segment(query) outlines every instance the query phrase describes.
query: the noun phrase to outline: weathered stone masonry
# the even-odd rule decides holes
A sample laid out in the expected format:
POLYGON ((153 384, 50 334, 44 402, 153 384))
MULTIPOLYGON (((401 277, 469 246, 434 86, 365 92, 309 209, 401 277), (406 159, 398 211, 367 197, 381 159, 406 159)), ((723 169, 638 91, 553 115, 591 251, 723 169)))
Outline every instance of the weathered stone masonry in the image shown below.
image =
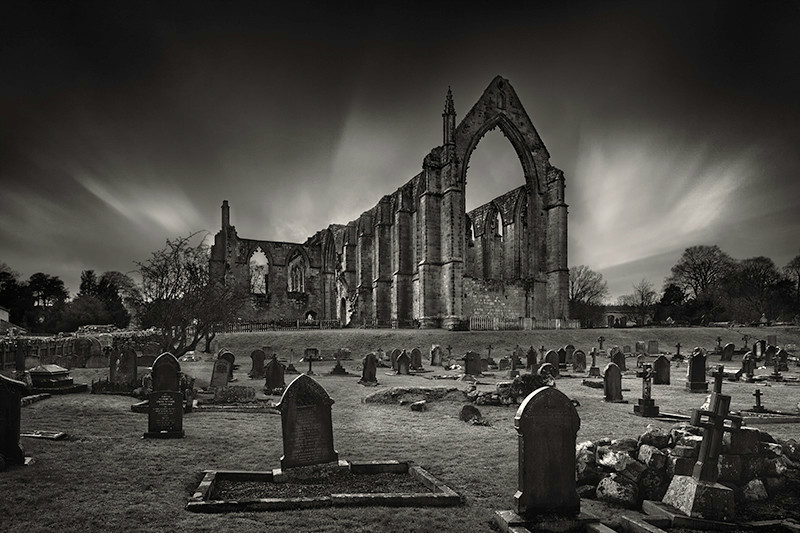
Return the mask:
POLYGON ((240 238, 231 223, 227 200, 222 205, 222 229, 215 237, 210 263, 212 277, 230 283, 250 284, 250 258, 259 249, 267 256, 266 289, 262 310, 264 319, 337 319, 343 324, 464 328, 470 315, 501 318, 568 318, 567 219, 563 172, 549 164, 549 154, 509 82, 497 76, 458 126, 452 95, 448 89, 443 116, 443 144, 433 149, 424 159, 421 172, 351 223, 324 228, 301 244, 240 238), (519 155, 526 184, 466 214, 465 207, 468 160, 484 133, 498 127, 519 155))

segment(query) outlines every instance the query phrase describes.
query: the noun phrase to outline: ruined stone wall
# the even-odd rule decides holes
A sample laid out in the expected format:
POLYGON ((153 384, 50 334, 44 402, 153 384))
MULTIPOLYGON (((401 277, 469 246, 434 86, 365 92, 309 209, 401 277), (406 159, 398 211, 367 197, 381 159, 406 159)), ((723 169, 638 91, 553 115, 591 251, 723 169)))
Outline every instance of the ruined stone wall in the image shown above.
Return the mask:
POLYGON ((506 280, 508 281, 479 279, 464 277, 464 311, 467 316, 476 316, 488 318, 516 318, 530 316, 526 311, 529 294, 524 281, 520 280, 506 280))

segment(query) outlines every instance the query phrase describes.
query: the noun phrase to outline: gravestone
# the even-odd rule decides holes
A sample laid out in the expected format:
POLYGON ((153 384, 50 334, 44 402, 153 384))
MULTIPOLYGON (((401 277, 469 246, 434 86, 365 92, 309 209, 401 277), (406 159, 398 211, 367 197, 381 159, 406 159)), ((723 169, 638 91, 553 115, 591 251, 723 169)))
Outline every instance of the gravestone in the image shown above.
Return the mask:
POLYGON ((441 366, 442 362, 443 350, 439 345, 432 345, 430 352, 430 364, 434 367, 441 366))
POLYGON ((403 353, 403 350, 402 350, 398 348, 398 349, 393 350, 391 354, 391 359, 392 369, 396 371, 397 371, 397 360, 399 356, 403 353))
POLYGON ((580 499, 577 493, 575 475, 575 445, 577 432, 580 428, 580 419, 572 402, 565 394, 553 387, 541 387, 527 396, 520 406, 515 417, 515 425, 518 435, 518 489, 514 497, 516 504, 516 513, 523 518, 532 519, 540 515, 577 515, 580 511, 580 499))
POLYGON ((706 356, 704 351, 700 348, 696 348, 688 360, 686 387, 690 392, 707 392, 708 388, 708 383, 706 377, 706 356))
POLYGON ((504 357, 499 360, 498 365, 498 369, 501 371, 509 370, 511 367, 511 359, 508 357, 504 357))
POLYGON ((532 345, 526 354, 526 368, 532 370, 536 367, 538 362, 537 359, 537 352, 532 345))
POLYGON ((746 381, 751 382, 753 381, 756 367, 757 363, 756 364, 755 358, 752 353, 748 351, 742 358, 742 366, 741 370, 746 376, 746 381))
POLYGON ((645 353, 646 350, 644 341, 636 341, 635 346, 635 351, 637 354, 641 354, 645 353))
MULTIPOLYGON (((186 436, 182 426, 184 394, 176 390, 154 390, 148 397, 148 431, 144 434, 144 438, 182 438, 186 436)), ((162 354, 154 363, 154 370, 157 363, 163 356, 162 354)))
POLYGON ((778 352, 776 356, 778 363, 778 371, 789 371, 788 362, 788 353, 785 349, 781 348, 778 352))
POLYGON ((756 404, 751 408, 752 411, 757 412, 763 412, 766 410, 763 406, 761 400, 762 394, 759 388, 756 388, 753 394, 756 400, 756 404))
POLYGON ((606 340, 604 336, 600 336, 597 340, 599 344, 599 350, 603 350, 603 344, 605 341, 606 340))
POLYGON ((338 453, 334 450, 331 411, 331 407, 334 402, 322 386, 309 376, 302 374, 293 380, 286 389, 277 407, 281 413, 283 441, 283 455, 280 460, 282 469, 334 462, 338 460, 338 453))
POLYGON ((595 348, 593 347, 590 352, 592 359, 591 366, 589 372, 589 377, 600 377, 600 370, 596 363, 597 352, 595 348))
POLYGON ((134 385, 137 381, 137 354, 133 347, 128 344, 123 344, 118 351, 114 350, 110 358, 109 367, 109 378, 112 383, 120 385, 134 385))
MULTIPOLYGON (((464 374, 469 375, 477 376, 481 375, 481 363, 480 354, 470 351, 465 354, 465 355, 462 359, 464 362, 464 374)), ((511 363, 513 369, 513 360, 511 363)))
POLYGON ((549 376, 554 378, 558 376, 558 368, 550 363, 545 363, 540 366, 538 370, 538 374, 545 377, 549 375, 549 376))
POLYGON ((233 373, 234 369, 235 357, 233 353, 228 350, 223 348, 218 355, 218 359, 223 359, 227 360, 230 364, 228 368, 229 368, 229 372, 228 381, 233 381, 233 373))
POLYGON ((169 352, 165 352, 155 359, 151 369, 152 387, 153 391, 180 391, 180 365, 177 359, 169 352))
POLYGON ((766 349, 767 345, 765 340, 759 340, 754 343, 752 351, 757 361, 760 361, 764 356, 766 349))
POLYGON ((641 369, 646 362, 646 356, 642 354, 641 354, 636 357, 636 367, 641 369))
POLYGON ((642 378, 642 396, 634 407, 634 414, 644 417, 655 417, 659 415, 660 408, 657 406, 652 398, 652 381, 654 372, 650 364, 645 364, 642 368, 641 372, 637 373, 637 376, 642 378))
POLYGON ((623 352, 618 350, 614 352, 611 358, 611 362, 615 364, 621 371, 627 371, 625 356, 623 352))
POLYGON ((606 402, 617 403, 628 403, 623 399, 622 390, 622 378, 620 369, 615 363, 608 363, 604 370, 604 399, 606 402))
POLYGON ((313 362, 320 359, 319 354, 319 350, 316 348, 305 348, 303 360, 308 362, 308 369, 306 373, 308 376, 315 375, 313 371, 313 362))
POLYGON ((277 357, 274 353, 271 358, 267 363, 264 368, 265 383, 264 390, 265 394, 275 394, 283 391, 286 386, 285 381, 283 365, 278 361, 277 357))
POLYGON ((25 465, 24 451, 20 443, 21 399, 26 392, 26 386, 24 382, 8 378, 0 374, 0 471, 11 465, 25 465))
POLYGON ((558 357, 558 364, 561 365, 565 366, 566 364, 566 350, 562 347, 557 351, 558 357))
POLYGON ((724 370, 721 364, 713 374, 715 379, 714 388, 710 397, 708 410, 702 409, 693 410, 691 418, 692 425, 703 429, 703 435, 697 459, 691 476, 679 475, 674 476, 663 499, 664 503, 670 504, 689 516, 708 520, 729 521, 735 517, 734 490, 718 483, 719 471, 719 458, 722 450, 724 433, 728 432, 732 434, 738 431, 742 423, 741 417, 729 415, 731 397, 721 393, 724 370), (730 421, 730 425, 725 425, 726 421, 730 421))
POLYGON ((404 349, 397 358, 395 362, 396 366, 396 373, 399 375, 409 375, 410 371, 411 361, 408 355, 404 349))
POLYGON ((581 350, 576 350, 573 355, 573 371, 578 372, 586 372, 586 354, 581 350))
POLYGON ((649 340, 648 343, 647 349, 647 353, 652 355, 655 354, 659 354, 658 340, 649 340))
POLYGON ((368 386, 373 386, 378 384, 376 374, 378 361, 376 355, 373 353, 369 353, 363 358, 362 365, 362 376, 358 383, 368 386))
POLYGON ((488 372, 489 368, 489 363, 488 359, 481 358, 481 372, 488 372))
POLYGON ((567 365, 571 365, 574 361, 574 354, 576 349, 574 345, 570 344, 567 344, 564 348, 564 349, 566 353, 566 361, 567 365))
POLYGON ((778 346, 777 339, 777 335, 771 334, 773 335, 767 335, 767 337, 766 341, 768 345, 778 346))
POLYGON ((622 351, 623 349, 623 353, 624 353, 627 355, 632 353, 630 345, 624 345, 622 351))
POLYGON ((735 350, 735 345, 732 343, 727 343, 722 350, 721 361, 731 361, 735 350))
POLYGON ((257 349, 250 353, 252 367, 248 375, 251 379, 259 379, 265 377, 265 371, 264 366, 267 355, 262 349, 257 349))
POLYGON ((659 355, 653 362, 653 374, 652 383, 655 385, 670 385, 671 364, 668 358, 663 355, 659 355))
POLYGON ((226 359, 217 359, 214 363, 210 385, 211 388, 223 388, 228 387, 230 371, 230 362, 226 359))
POLYGON ((423 370, 422 361, 422 357, 421 350, 415 347, 411 352, 411 368, 415 370, 423 370))
POLYGON ((777 352, 777 347, 773 345, 768 345, 764 352, 764 366, 773 366, 773 360, 777 352))
POLYGON ((550 349, 545 356, 544 363, 548 363, 554 367, 555 372, 553 377, 559 377, 560 373, 559 371, 560 355, 556 352, 550 349))

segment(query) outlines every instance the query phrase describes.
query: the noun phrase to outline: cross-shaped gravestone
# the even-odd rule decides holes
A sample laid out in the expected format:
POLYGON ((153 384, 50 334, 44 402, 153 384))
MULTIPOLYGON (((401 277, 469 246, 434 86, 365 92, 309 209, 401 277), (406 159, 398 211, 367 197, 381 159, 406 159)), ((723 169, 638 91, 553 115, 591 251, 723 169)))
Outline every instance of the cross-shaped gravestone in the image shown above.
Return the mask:
POLYGON ((676 352, 676 356, 679 357, 680 357, 681 354, 680 353, 681 343, 677 343, 675 346, 677 351, 676 352))
POLYGON ((717 394, 721 394, 722 390, 722 386, 724 375, 724 365, 718 365, 716 370, 711 374, 714 379, 714 383, 713 392, 717 394))
POLYGON ((452 359, 452 351, 453 347, 450 345, 449 344, 446 348, 448 352, 448 360, 452 359))
POLYGON ((726 395, 713 393, 709 412, 697 409, 693 411, 691 424, 703 428, 703 437, 698 458, 693 471, 693 477, 698 480, 714 483, 718 480, 718 459, 721 451, 724 432, 733 432, 739 429, 742 421, 741 417, 730 415, 729 412, 731 397, 726 395), (731 425, 726 425, 725 421, 730 421, 731 425))
POLYGON ((603 348, 603 344, 605 341, 606 340, 604 336, 600 336, 597 340, 599 344, 599 349, 602 350, 603 348))
POLYGON ((599 367, 597 367, 596 363, 596 359, 597 353, 596 348, 593 347, 590 352, 592 359, 591 368, 590 366, 589 375, 591 377, 600 377, 600 371, 599 367))
POLYGON ((773 372, 770 376, 770 378, 776 381, 783 381, 783 377, 780 371, 780 363, 778 357, 772 357, 772 361, 774 365, 774 368, 773 372))
POLYGON ((761 402, 762 392, 758 389, 757 388, 753 394, 756 400, 756 404, 757 405, 753 406, 752 411, 761 412, 765 411, 765 409, 762 405, 761 402))
POLYGON ((306 348, 304 353, 304 357, 308 363, 308 368, 307 375, 314 375, 312 368, 313 361, 317 358, 318 353, 318 349, 314 348, 306 348))

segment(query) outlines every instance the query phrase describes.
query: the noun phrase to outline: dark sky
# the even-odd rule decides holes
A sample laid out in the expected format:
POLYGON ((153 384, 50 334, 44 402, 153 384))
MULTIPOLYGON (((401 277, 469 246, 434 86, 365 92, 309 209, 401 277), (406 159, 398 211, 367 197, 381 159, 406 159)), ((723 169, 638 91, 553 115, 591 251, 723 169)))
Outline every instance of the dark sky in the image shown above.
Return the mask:
MULTIPOLYGON (((271 2, 4 2, 0 10, 0 258, 26 278, 37 270, 61 276, 74 294, 82 269, 130 271, 168 238, 199 230, 218 231, 222 199, 230 200, 233 222, 243 237, 300 241, 331 223, 347 223, 420 171, 423 157, 441 141, 441 113, 447 86, 452 86, 459 121, 496 74, 510 80, 551 154, 551 163, 566 172, 569 219, 569 265, 586 264, 605 275, 614 299, 645 276, 659 288, 684 247, 716 243, 738 259, 766 254, 782 266, 800 250, 800 2, 661 2, 538 2, 519 7, 494 3, 437 5, 394 3, 360 8, 293 2, 278 8, 271 2)), ((497 131, 487 134, 471 159, 467 195, 469 209, 524 183, 521 167, 507 141, 497 131)))

